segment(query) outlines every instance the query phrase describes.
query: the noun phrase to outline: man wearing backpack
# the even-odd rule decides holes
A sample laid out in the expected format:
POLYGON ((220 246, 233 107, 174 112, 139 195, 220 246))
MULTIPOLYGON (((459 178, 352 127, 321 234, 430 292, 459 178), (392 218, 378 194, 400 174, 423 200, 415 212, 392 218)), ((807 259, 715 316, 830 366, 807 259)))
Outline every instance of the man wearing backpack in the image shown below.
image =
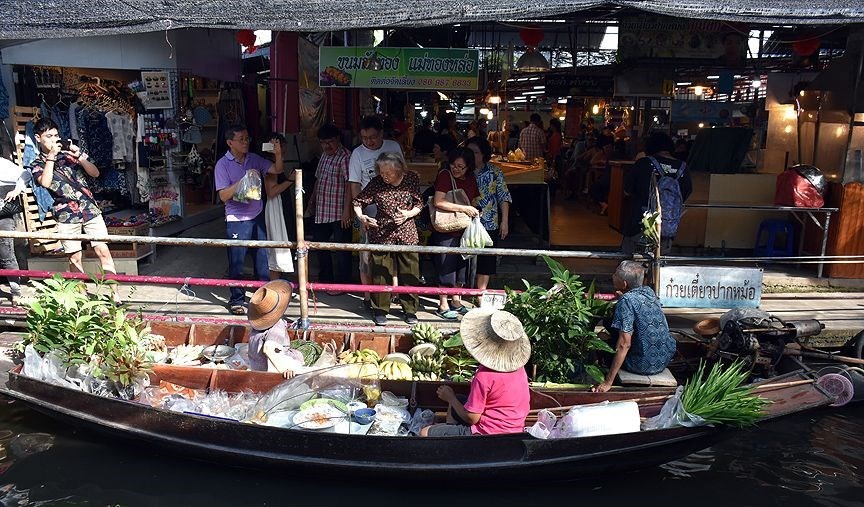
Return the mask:
POLYGON ((678 226, 684 210, 684 203, 692 191, 692 181, 685 162, 677 159, 672 155, 674 144, 671 138, 664 132, 652 132, 646 141, 645 148, 646 156, 636 161, 631 170, 625 173, 623 189, 628 199, 622 223, 623 239, 621 249, 625 255, 632 255, 642 240, 642 219, 645 211, 656 209, 656 199, 653 188, 656 184, 660 196, 661 212, 661 251, 666 254, 671 248, 671 241, 677 232, 678 226))

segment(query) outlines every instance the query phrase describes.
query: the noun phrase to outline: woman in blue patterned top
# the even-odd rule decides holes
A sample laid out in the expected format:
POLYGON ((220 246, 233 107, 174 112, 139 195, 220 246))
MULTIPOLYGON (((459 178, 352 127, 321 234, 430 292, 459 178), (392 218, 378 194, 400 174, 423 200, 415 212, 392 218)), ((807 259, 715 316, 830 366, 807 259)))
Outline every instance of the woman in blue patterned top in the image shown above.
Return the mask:
POLYGON ((596 392, 605 392, 610 389, 620 369, 640 375, 656 375, 666 368, 676 352, 676 343, 669 331, 669 327, 658 298, 651 287, 643 285, 645 271, 641 264, 635 261, 621 261, 613 276, 613 282, 616 292, 621 295, 616 305, 610 329, 614 335, 617 331, 617 347, 611 366, 604 382, 592 388, 596 392))
MULTIPOLYGON (((466 147, 475 153, 475 160, 477 184, 480 194, 477 206, 480 210, 480 220, 495 242, 505 239, 509 233, 509 212, 512 201, 503 173, 500 168, 490 162, 492 152, 491 147, 487 140, 481 137, 472 137, 466 141, 466 147)), ((487 288, 490 276, 496 274, 497 257, 493 256, 477 256, 476 281, 476 288, 483 290, 487 288)))

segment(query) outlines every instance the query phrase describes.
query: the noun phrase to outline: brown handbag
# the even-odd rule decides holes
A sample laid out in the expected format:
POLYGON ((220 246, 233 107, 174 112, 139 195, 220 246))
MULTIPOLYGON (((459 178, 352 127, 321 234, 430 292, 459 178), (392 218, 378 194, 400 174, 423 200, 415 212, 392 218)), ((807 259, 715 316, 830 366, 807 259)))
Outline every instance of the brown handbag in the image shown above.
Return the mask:
MULTIPOLYGON (((449 233, 461 231, 468 227, 472 219, 467 214, 460 212, 450 212, 437 209, 434 204, 434 194, 428 198, 428 205, 430 216, 430 221, 434 230, 441 233, 449 233)), ((470 202, 464 190, 458 188, 451 172, 447 170, 451 180, 452 189, 446 193, 444 199, 448 202, 461 205, 470 205, 470 202)))

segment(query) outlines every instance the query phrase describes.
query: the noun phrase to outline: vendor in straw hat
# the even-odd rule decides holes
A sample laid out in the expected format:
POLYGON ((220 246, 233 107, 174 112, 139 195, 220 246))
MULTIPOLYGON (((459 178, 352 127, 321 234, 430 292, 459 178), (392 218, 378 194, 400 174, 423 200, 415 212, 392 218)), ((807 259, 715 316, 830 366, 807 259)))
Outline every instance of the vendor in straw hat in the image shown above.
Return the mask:
POLYGON ((249 339, 248 353, 250 369, 256 371, 279 371, 287 378, 293 377, 293 371, 280 369, 269 360, 265 350, 266 343, 288 346, 290 342, 287 322, 282 318, 289 304, 292 293, 291 285, 284 280, 279 279, 269 282, 258 289, 250 299, 247 316, 250 324, 253 329, 249 339))
POLYGON ((521 323, 516 317, 508 312, 483 309, 475 309, 468 312, 461 321, 460 332, 465 348, 481 364, 472 381, 467 401, 460 400, 449 386, 438 387, 437 396, 449 404, 447 424, 437 424, 423 428, 420 436, 465 436, 477 434, 523 433, 525 420, 530 408, 530 396, 527 376, 524 366, 532 353, 530 343, 521 323))

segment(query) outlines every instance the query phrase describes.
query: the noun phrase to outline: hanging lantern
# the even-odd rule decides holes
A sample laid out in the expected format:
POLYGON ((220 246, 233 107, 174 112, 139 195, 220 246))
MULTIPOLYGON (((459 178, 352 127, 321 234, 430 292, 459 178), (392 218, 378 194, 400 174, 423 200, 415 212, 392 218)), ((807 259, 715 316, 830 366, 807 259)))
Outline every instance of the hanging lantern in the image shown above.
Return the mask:
POLYGON ((817 37, 804 40, 796 41, 792 44, 792 48, 795 54, 804 57, 812 55, 819 50, 822 41, 817 37))
POLYGON ((525 72, 539 72, 549 70, 550 64, 542 54, 537 49, 544 36, 542 30, 537 27, 526 27, 519 31, 520 37, 527 47, 527 51, 519 58, 515 65, 516 69, 525 72))
POLYGON ((244 53, 251 53, 258 49, 255 44, 256 40, 256 36, 253 30, 238 30, 235 35, 235 39, 239 44, 245 48, 244 53))

